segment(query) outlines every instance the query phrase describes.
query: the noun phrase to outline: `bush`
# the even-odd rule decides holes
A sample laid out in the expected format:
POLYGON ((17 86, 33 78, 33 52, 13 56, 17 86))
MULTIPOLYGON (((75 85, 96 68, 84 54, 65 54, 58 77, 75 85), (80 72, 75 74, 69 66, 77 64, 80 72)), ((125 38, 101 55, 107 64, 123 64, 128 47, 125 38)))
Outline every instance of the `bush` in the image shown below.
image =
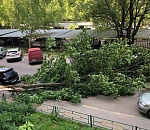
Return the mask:
POLYGON ((32 106, 32 105, 22 103, 14 102, 8 103, 10 102, 2 101, 4 102, 0 102, 0 130, 16 130, 18 126, 19 126, 26 122, 27 119, 26 116, 31 114, 35 112, 35 110, 32 106))

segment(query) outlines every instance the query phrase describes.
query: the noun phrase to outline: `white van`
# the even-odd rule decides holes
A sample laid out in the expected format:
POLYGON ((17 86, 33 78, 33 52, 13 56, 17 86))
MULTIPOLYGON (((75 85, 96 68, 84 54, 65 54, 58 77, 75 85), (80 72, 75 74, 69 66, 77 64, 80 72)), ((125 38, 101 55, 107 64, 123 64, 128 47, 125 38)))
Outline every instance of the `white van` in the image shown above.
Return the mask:
POLYGON ((1 60, 4 56, 6 56, 7 51, 4 47, 0 47, 0 56, 1 60))

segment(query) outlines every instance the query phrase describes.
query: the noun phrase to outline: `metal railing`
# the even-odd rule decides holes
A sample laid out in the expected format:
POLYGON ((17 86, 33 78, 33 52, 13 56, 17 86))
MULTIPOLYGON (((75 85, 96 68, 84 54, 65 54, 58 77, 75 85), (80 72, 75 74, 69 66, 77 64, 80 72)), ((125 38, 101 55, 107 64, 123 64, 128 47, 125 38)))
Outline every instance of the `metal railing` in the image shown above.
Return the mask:
POLYGON ((57 113, 58 117, 63 118, 64 118, 75 121, 80 122, 86 124, 87 124, 92 127, 98 127, 110 130, 146 130, 148 129, 141 128, 137 126, 133 126, 131 125, 118 122, 102 118, 86 114, 70 110, 62 108, 55 106, 48 105, 46 104, 42 104, 42 106, 38 107, 38 111, 40 112, 49 113, 57 113))
MULTIPOLYGON (((75 121, 86 124, 92 127, 98 127, 110 130, 149 130, 147 129, 141 128, 137 126, 134 126, 118 122, 102 118, 86 114, 79 112, 74 111, 62 108, 55 106, 53 106, 46 104, 43 103, 42 105, 37 108, 38 113, 39 112, 43 112, 48 114, 52 113, 56 115, 60 118, 64 118, 75 121)), ((12 100, 11 96, 10 95, 6 95, 1 93, 0 96, 0 101, 4 100, 8 101, 12 100)))

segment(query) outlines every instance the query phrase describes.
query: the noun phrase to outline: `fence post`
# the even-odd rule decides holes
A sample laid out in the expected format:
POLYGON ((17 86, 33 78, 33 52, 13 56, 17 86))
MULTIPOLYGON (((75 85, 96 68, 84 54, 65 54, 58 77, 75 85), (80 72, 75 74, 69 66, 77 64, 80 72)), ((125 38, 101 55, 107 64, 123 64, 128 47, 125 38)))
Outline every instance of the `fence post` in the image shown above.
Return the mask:
POLYGON ((138 130, 138 128, 139 127, 135 126, 135 130, 138 130))
POLYGON ((57 109, 55 105, 54 110, 55 115, 57 113, 57 109))
POLYGON ((6 99, 6 97, 4 93, 2 96, 2 100, 5 101, 6 99))
POLYGON ((92 115, 89 115, 90 119, 89 117, 90 126, 93 127, 92 115))

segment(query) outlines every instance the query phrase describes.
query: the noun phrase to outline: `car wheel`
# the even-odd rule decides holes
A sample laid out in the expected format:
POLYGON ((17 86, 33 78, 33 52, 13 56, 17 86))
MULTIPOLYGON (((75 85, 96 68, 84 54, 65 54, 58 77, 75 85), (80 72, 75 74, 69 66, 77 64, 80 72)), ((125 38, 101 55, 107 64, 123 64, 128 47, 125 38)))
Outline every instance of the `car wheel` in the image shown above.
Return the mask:
POLYGON ((147 113, 147 114, 150 118, 150 109, 147 113))
POLYGON ((7 58, 7 62, 11 62, 8 60, 7 58))

